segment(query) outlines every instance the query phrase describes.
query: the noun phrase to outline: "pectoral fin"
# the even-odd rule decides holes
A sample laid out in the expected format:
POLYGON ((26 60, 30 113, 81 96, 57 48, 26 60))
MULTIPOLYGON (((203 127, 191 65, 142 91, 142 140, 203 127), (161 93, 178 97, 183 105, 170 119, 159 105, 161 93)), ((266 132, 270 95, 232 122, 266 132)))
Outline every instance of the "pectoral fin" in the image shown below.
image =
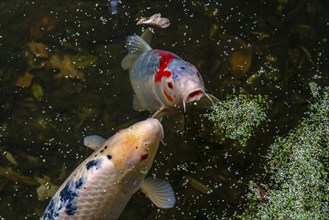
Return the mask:
POLYGON ((146 43, 150 44, 151 40, 153 36, 153 34, 150 28, 147 28, 141 36, 141 38, 145 40, 146 43))
POLYGON ((206 94, 198 101, 197 102, 197 107, 203 109, 211 109, 211 106, 215 104, 215 103, 219 101, 216 97, 210 94, 206 94))
POLYGON ((162 208, 170 208, 174 207, 176 201, 174 192, 170 184, 163 180, 162 180, 155 178, 154 178, 149 177, 145 178, 142 184, 140 189, 157 207, 162 208))
POLYGON ((162 120, 163 117, 169 114, 169 113, 168 109, 167 109, 163 107, 160 109, 152 115, 152 118, 159 119, 157 120, 162 120))
POLYGON ((133 109, 136 111, 144 111, 146 110, 142 105, 136 95, 134 93, 133 98, 133 109))
POLYGON ((130 53, 128 54, 123 58, 121 62, 121 66, 123 69, 124 70, 128 70, 133 64, 138 57, 138 55, 130 53))
POLYGON ((95 135, 89 135, 91 136, 86 136, 84 139, 84 145, 94 150, 97 150, 103 145, 106 140, 107 139, 102 138, 101 136, 95 135))

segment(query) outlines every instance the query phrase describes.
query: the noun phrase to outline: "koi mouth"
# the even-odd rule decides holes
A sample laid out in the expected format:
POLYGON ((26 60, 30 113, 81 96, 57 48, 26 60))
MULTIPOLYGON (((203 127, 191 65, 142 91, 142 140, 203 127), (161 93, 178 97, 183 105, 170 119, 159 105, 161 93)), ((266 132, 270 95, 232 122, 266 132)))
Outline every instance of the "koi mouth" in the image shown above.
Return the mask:
POLYGON ((163 127, 161 123, 158 119, 152 118, 148 118, 147 120, 150 124, 151 127, 153 131, 159 132, 159 137, 161 141, 164 137, 164 131, 163 127))
POLYGON ((186 104, 189 103, 198 101, 205 95, 205 91, 201 89, 196 89, 198 90, 195 90, 185 95, 183 99, 183 103, 184 113, 186 112, 186 104))
POLYGON ((159 120, 156 119, 156 121, 161 132, 160 133, 160 140, 163 140, 164 136, 164 130, 162 125, 159 120))

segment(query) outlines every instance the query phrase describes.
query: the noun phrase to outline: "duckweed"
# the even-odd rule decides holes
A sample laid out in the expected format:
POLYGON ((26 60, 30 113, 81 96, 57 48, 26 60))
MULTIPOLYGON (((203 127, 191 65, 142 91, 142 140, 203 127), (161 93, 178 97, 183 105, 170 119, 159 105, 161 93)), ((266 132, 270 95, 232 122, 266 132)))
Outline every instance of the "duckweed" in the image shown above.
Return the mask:
POLYGON ((267 119, 266 111, 268 108, 268 101, 264 97, 260 95, 254 96, 249 96, 241 94, 233 97, 228 97, 226 100, 217 102, 212 108, 212 112, 205 116, 213 123, 214 127, 214 133, 218 138, 223 143, 226 139, 236 140, 241 146, 246 146, 249 139, 253 134, 254 130, 264 121, 267 119))
MULTIPOLYGON (((302 121, 298 127, 293 130, 285 137, 277 137, 276 141, 271 145, 267 158, 268 162, 265 168, 266 172, 264 175, 270 176, 266 198, 266 202, 259 200, 257 193, 251 193, 249 197, 251 205, 249 210, 239 217, 242 219, 327 219, 329 212, 329 184, 328 180, 329 154, 329 89, 327 88, 322 98, 320 96, 315 103, 310 105, 310 109, 306 118, 302 121)), ((255 192, 252 183, 250 188, 255 192)))

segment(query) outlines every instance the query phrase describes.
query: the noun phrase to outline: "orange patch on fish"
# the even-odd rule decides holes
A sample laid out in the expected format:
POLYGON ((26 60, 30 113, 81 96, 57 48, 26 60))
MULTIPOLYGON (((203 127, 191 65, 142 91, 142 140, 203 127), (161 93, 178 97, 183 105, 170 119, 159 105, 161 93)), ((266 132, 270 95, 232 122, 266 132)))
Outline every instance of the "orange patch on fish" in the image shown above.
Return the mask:
POLYGON ((173 102, 173 100, 172 96, 170 96, 164 89, 163 91, 168 101, 173 102))

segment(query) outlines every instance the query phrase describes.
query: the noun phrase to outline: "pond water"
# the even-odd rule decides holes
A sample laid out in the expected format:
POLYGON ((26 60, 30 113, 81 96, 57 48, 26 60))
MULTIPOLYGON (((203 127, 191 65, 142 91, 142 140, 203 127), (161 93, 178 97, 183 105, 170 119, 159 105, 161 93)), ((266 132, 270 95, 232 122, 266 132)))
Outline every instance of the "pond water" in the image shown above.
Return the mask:
POLYGON ((188 109, 185 132, 179 135, 166 128, 165 139, 166 146, 161 144, 150 174, 169 181, 173 187, 177 197, 176 207, 166 210, 158 209, 141 193, 135 194, 119 219, 217 219, 231 216, 235 213, 243 212, 248 182, 252 180, 267 182, 261 177, 265 161, 263 157, 276 135, 284 135, 300 121, 312 97, 309 83, 314 82, 321 87, 329 85, 328 39, 329 33, 328 2, 323 0, 305 1, 290 0, 252 1, 145 1, 110 0, 106 1, 40 1, 3 0, 0 4, 0 144, 0 219, 39 219, 50 199, 39 200, 37 192, 39 177, 59 186, 80 162, 91 154, 90 149, 84 147, 82 141, 84 136, 94 134, 109 138, 119 129, 150 116, 147 112, 135 112, 132 107, 132 91, 128 72, 122 70, 120 63, 127 52, 124 46, 127 35, 142 34, 145 27, 135 25, 138 19, 160 13, 171 21, 171 25, 165 29, 156 28, 151 44, 153 48, 172 51, 196 66, 202 75, 208 92, 220 99, 225 99, 227 95, 243 93, 265 95, 270 101, 269 117, 271 121, 262 125, 244 148, 238 147, 229 140, 222 144, 217 141, 201 110, 188 109), (211 193, 207 194, 185 181, 192 178, 207 186, 211 193))

